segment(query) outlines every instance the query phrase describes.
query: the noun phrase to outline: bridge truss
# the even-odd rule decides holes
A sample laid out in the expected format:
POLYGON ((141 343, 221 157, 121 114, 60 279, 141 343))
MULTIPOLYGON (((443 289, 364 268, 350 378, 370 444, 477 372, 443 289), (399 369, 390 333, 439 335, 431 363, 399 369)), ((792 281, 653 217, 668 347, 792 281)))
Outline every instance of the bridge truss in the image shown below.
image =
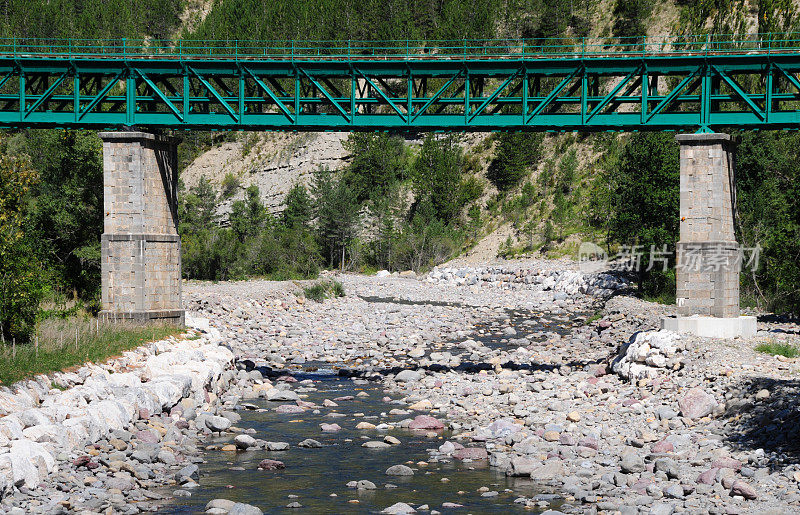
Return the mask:
POLYGON ((142 128, 323 131, 380 130, 414 131, 561 130, 599 131, 612 130, 715 130, 721 128, 800 128, 800 48, 759 41, 756 46, 722 48, 707 44, 682 48, 622 45, 620 50, 594 49, 574 45, 558 53, 506 46, 504 52, 456 52, 388 52, 370 53, 348 47, 346 52, 270 52, 264 49, 201 53, 174 49, 153 53, 114 48, 49 47, 31 48, 15 43, 13 52, 0 42, 0 126, 111 129, 130 125, 142 128))

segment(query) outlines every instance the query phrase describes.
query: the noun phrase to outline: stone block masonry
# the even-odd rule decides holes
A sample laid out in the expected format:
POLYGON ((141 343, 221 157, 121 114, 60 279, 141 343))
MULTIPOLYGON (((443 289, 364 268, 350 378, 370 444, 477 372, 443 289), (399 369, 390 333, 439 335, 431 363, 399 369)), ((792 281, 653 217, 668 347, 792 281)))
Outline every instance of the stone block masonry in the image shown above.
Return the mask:
POLYGON ((680 146, 680 239, 677 245, 677 305, 679 315, 702 315, 727 318, 739 316, 739 272, 741 264, 739 251, 734 232, 734 207, 735 189, 732 144, 727 134, 685 134, 676 136, 680 146))
POLYGON ((100 132, 103 143, 104 186, 104 232, 101 240, 102 310, 100 316, 107 319, 147 321, 158 320, 183 324, 184 316, 181 294, 181 246, 177 228, 177 185, 178 181, 176 139, 142 132, 100 132))

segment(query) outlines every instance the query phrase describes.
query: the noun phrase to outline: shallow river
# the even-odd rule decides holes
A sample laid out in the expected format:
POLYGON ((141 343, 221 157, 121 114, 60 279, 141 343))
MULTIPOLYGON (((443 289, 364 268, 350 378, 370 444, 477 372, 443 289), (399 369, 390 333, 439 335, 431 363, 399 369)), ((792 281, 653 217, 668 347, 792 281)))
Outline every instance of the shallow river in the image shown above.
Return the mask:
MULTIPOLYGON (((193 490, 191 497, 178 498, 163 510, 169 513, 201 513, 209 500, 220 498, 256 505, 266 513, 376 513, 397 502, 404 502, 416 507, 425 503, 433 510, 452 512, 442 503, 454 503, 464 506, 454 511, 462 513, 537 513, 514 500, 520 497, 540 498, 542 509, 558 507, 560 497, 541 491, 531 479, 506 477, 502 471, 488 467, 487 461, 463 462, 449 458, 431 459, 427 450, 437 448, 452 436, 448 431, 439 432, 434 439, 422 432, 398 428, 386 431, 354 429, 362 421, 393 424, 418 413, 389 415, 391 409, 403 409, 404 405, 384 401, 385 394, 378 383, 338 377, 332 369, 299 373, 294 376, 305 383, 293 385, 298 393, 308 395, 303 400, 319 405, 319 409, 297 414, 283 414, 273 411, 280 404, 261 400, 253 402, 260 409, 239 411, 243 418, 237 427, 255 430, 254 437, 268 441, 290 443, 290 450, 277 452, 262 450, 242 452, 205 451, 200 469, 200 487, 193 490), (369 440, 382 441, 387 434, 400 440, 401 444, 382 449, 363 448, 362 443, 369 440), (406 464, 416 471, 411 477, 386 476, 385 469, 394 464, 406 464), (258 463, 265 458, 283 461, 287 469, 276 471, 258 471, 258 463), (346 487, 349 481, 369 480, 377 486, 375 490, 358 490, 346 487), (335 423, 343 427, 339 432, 327 433, 321 431, 320 423, 335 423), (323 444, 318 448, 301 448, 296 445, 309 437, 323 444), (324 400, 351 396, 352 400, 337 400, 338 407, 321 407, 324 400), (368 393, 369 397, 357 397, 360 392, 368 393), (301 505, 300 509, 287 506, 296 503, 301 505)), ((570 322, 562 319, 544 322, 528 313, 511 313, 504 323, 489 323, 475 337, 488 346, 508 345, 508 341, 500 335, 500 326, 515 325, 520 335, 541 331, 565 331, 570 322)), ((204 445, 233 443, 233 435, 207 440, 204 445)), ((305 364, 306 371, 315 369, 305 364)))

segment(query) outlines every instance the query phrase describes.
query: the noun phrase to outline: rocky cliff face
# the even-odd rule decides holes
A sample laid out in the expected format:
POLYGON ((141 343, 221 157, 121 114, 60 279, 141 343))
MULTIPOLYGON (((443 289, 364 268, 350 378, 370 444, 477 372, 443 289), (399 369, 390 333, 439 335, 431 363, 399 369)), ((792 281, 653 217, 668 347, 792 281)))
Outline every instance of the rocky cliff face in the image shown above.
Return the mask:
POLYGON ((272 213, 278 212, 288 191, 297 183, 309 184, 314 171, 323 168, 334 170, 344 167, 350 158, 343 144, 347 140, 348 133, 250 133, 234 142, 225 143, 202 154, 183 171, 181 178, 187 188, 195 186, 203 175, 220 190, 225 176, 230 174, 238 179, 241 186, 232 197, 222 200, 219 211, 224 215, 230 212, 232 202, 243 197, 243 189, 252 185, 258 186, 263 202, 272 213))

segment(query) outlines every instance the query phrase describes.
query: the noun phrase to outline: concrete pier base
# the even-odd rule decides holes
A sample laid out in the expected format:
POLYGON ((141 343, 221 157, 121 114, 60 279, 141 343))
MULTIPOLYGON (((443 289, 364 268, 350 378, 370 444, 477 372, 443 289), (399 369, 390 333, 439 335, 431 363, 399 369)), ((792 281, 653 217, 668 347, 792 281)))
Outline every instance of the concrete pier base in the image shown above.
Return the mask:
POLYGON ((661 329, 682 333, 688 333, 702 337, 723 338, 752 337, 756 335, 757 327, 757 321, 755 316, 742 316, 729 318, 695 315, 692 316, 665 317, 661 319, 661 329))
POLYGON ((680 145, 680 239, 677 245, 676 281, 677 285, 676 300, 678 317, 661 321, 663 328, 705 336, 736 337, 755 334, 755 319, 751 317, 739 317, 739 275, 741 264, 740 248, 736 241, 734 231, 735 195, 734 165, 732 144, 727 134, 683 134, 676 137, 680 145))
POLYGON ((102 310, 99 316, 110 320, 157 321, 184 324, 181 285, 181 246, 177 228, 177 139, 147 133, 130 131, 126 132, 106 132, 98 134, 103 142, 104 184, 104 232, 101 239, 102 310))

